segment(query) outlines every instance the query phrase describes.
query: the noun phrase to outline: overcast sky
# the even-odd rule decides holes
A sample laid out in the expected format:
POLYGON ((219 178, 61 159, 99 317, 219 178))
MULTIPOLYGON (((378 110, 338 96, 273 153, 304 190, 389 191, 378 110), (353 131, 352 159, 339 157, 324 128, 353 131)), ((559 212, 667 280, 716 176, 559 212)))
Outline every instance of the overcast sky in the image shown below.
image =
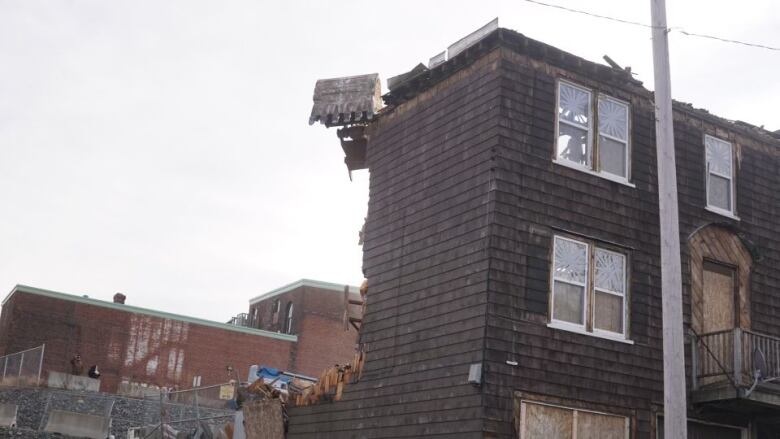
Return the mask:
MULTIPOLYGON (((253 296, 301 278, 359 285, 362 279, 358 235, 367 207, 368 172, 358 171, 350 183, 335 130, 307 125, 315 79, 378 72, 383 79, 406 71, 497 16, 503 26, 597 62, 606 53, 623 66, 629 65, 652 90, 651 30, 542 7, 522 1, 335 1, 68 1, 0 0, 0 291, 22 284, 109 300, 117 290, 126 294, 130 304, 223 321, 245 309, 253 296)), ((780 53, 671 34, 673 96, 725 117, 780 130, 777 102, 780 98, 780 53)), ((718 1, 669 0, 669 26, 780 47, 780 18, 774 0, 718 1)), ((553 3, 649 24, 649 1, 606 0, 602 1, 548 0, 553 3)))

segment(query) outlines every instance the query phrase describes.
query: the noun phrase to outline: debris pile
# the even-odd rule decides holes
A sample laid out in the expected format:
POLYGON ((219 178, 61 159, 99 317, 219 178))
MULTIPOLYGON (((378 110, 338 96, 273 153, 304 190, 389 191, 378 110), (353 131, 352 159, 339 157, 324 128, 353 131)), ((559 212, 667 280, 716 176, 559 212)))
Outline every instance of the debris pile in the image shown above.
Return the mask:
POLYGON ((361 378, 365 356, 364 352, 360 352, 355 354, 353 361, 349 364, 345 365, 335 365, 324 370, 320 376, 317 383, 306 388, 296 395, 294 401, 296 406, 305 406, 315 404, 321 401, 337 401, 341 399, 344 388, 347 384, 357 382, 361 378))

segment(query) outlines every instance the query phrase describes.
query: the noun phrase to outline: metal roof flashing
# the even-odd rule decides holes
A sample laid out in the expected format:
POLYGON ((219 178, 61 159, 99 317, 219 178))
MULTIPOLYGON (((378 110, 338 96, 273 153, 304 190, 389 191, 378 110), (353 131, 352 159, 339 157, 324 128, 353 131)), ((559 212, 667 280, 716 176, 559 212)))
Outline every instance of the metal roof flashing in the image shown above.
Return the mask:
MULTIPOLYGON (((249 304, 252 305, 262 301, 291 291, 303 287, 311 287, 331 291, 343 293, 344 289, 346 285, 307 279, 300 279, 300 280, 267 292, 250 299, 249 304)), ((355 286, 348 286, 350 293, 359 293, 359 288, 355 286)))
POLYGON ((25 293, 96 306, 127 312, 152 316, 167 319, 185 322, 193 324, 266 337, 293 342, 297 342, 297 335, 285 334, 251 328, 236 326, 210 320, 176 314, 155 310, 101 300, 48 290, 22 285, 16 285, 1 303, 3 307, 15 293, 25 293))

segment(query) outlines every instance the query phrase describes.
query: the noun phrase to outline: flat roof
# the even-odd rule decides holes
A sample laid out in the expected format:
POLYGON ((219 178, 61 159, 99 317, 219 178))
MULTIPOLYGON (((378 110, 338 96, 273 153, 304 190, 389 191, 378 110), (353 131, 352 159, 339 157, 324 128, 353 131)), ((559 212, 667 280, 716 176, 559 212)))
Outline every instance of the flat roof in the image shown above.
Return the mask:
POLYGON ((345 287, 348 287, 350 293, 359 293, 359 287, 307 279, 302 279, 297 281, 256 296, 249 301, 250 305, 254 304, 272 297, 277 296, 301 287, 312 287, 325 290, 343 293, 345 287))
POLYGON ((37 295, 62 300, 107 308, 125 312, 147 315, 161 318, 186 322, 192 324, 210 327, 248 334, 261 336, 293 342, 297 342, 297 336, 251 328, 236 326, 224 323, 188 316, 117 303, 81 296, 42 289, 23 285, 16 285, 2 302, 3 307, 15 293, 24 293, 37 295))

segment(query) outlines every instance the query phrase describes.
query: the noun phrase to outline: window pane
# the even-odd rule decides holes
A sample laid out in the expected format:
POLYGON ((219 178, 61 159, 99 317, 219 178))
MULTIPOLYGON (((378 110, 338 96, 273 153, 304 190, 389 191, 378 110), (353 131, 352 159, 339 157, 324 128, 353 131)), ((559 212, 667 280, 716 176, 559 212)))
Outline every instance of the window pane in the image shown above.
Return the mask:
POLYGON ((588 131, 569 125, 563 123, 559 123, 559 135, 557 145, 557 157, 590 167, 591 163, 591 153, 588 138, 588 131))
POLYGON ((626 150, 627 148, 625 143, 620 142, 601 136, 599 138, 599 161, 601 170, 618 176, 627 177, 626 162, 626 150))
POLYGON ((708 197, 708 204, 711 206, 720 208, 731 212, 731 183, 729 179, 723 178, 713 174, 709 174, 708 197))
POLYGON ((600 249, 597 248, 595 252, 595 284, 596 288, 618 293, 623 294, 625 291, 625 258, 623 255, 613 252, 600 249))
POLYGON ((582 243, 556 237, 554 241, 554 278, 581 284, 585 284, 587 277, 587 245, 582 243))
POLYGON ((628 107, 624 104, 608 99, 599 99, 598 109, 599 133, 608 135, 624 141, 628 140, 628 107))
POLYGON ((589 92, 560 82, 559 87, 559 118, 582 126, 587 128, 589 123, 590 115, 590 98, 591 96, 589 92))
POLYGON ((612 416, 586 412, 578 411, 577 416, 577 439, 627 439, 626 424, 626 418, 619 416, 612 416))
POLYGON ((726 142, 706 135, 705 140, 706 158, 709 172, 715 172, 722 175, 730 177, 732 174, 732 163, 731 144, 726 142))
POLYGON ((623 298, 612 294, 596 291, 595 294, 593 307, 594 311, 594 328, 623 334, 623 298))
POLYGON ((554 281, 554 301, 553 319, 580 325, 584 324, 583 320, 584 300, 584 287, 570 284, 558 281, 554 281))
POLYGON ((524 439, 571 439, 573 436, 573 411, 568 409, 553 407, 537 404, 524 403, 525 411, 524 425, 521 437, 524 439))

